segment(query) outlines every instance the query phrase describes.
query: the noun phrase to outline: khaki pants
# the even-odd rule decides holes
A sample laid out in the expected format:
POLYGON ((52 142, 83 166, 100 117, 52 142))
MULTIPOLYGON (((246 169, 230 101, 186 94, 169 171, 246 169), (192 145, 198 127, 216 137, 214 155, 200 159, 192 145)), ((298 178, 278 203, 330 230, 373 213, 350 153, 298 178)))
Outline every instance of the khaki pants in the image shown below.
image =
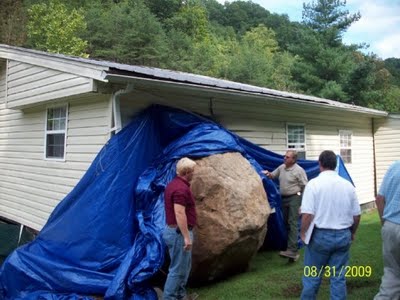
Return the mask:
POLYGON ((298 248, 298 244, 299 226, 298 228, 299 220, 299 214, 298 212, 301 205, 301 196, 297 195, 293 195, 293 196, 282 198, 282 207, 284 219, 286 226, 288 234, 288 245, 287 249, 297 252, 298 248))
POLYGON ((400 299, 400 229, 400 225, 387 221, 385 221, 381 231, 382 235, 383 245, 383 252, 384 272, 381 283, 379 293, 375 296, 374 300, 387 300, 400 299))

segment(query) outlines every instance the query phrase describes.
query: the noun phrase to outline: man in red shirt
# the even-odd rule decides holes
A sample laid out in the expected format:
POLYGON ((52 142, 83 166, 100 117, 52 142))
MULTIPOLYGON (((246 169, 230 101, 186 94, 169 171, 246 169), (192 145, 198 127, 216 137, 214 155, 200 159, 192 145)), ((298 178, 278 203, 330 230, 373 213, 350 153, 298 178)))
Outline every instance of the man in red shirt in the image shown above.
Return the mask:
POLYGON ((166 220, 167 225, 163 233, 163 238, 168 248, 171 260, 168 276, 164 287, 163 296, 164 300, 194 299, 194 297, 189 298, 186 294, 186 286, 191 268, 193 234, 192 230, 196 224, 196 216, 195 201, 192 193, 190 189, 190 184, 196 164, 193 160, 185 157, 179 160, 176 166, 176 176, 167 186, 164 192, 166 220))

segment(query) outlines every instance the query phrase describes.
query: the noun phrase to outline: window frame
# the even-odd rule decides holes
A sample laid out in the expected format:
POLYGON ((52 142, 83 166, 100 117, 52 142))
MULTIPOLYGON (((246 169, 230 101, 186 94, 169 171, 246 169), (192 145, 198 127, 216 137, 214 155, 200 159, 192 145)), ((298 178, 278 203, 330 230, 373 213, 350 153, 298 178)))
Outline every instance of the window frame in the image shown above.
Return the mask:
POLYGON ((345 129, 342 129, 338 130, 339 147, 339 151, 338 152, 342 159, 345 164, 352 164, 353 162, 353 131, 351 130, 345 129), (342 147, 341 138, 342 138, 342 134, 350 135, 350 142, 351 146, 348 146, 342 147), (342 148, 344 150, 350 150, 350 162, 345 161, 341 153, 342 148))
POLYGON ((66 160, 66 151, 67 141, 68 123, 69 107, 68 103, 64 103, 62 104, 56 104, 47 106, 45 112, 44 136, 44 160, 65 162, 66 160), (48 157, 47 154, 47 137, 51 134, 64 134, 64 147, 63 156, 61 157, 48 157), (56 109, 58 108, 65 108, 65 128, 62 130, 49 130, 47 129, 48 121, 48 114, 50 109, 56 109))
POLYGON ((307 138, 306 129, 306 125, 303 123, 286 123, 286 148, 288 151, 293 150, 299 153, 303 152, 304 154, 304 158, 298 158, 301 159, 307 159, 307 143, 306 136, 307 138), (296 147, 294 148, 290 148, 291 145, 289 145, 289 127, 291 126, 299 126, 303 127, 304 136, 304 140, 303 144, 304 148, 300 148, 296 147))

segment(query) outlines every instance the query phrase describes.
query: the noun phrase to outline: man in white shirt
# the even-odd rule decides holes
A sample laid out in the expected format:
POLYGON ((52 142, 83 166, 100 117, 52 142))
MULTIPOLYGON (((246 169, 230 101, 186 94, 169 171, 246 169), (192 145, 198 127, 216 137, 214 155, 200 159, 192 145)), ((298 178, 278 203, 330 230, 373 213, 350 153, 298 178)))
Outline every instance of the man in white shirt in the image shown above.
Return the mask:
POLYGON ((301 239, 306 242, 306 234, 309 229, 313 231, 305 251, 303 279, 303 287, 301 299, 316 299, 322 276, 330 277, 330 287, 331 299, 346 299, 347 295, 345 273, 345 268, 349 260, 349 249, 359 224, 361 211, 354 186, 348 181, 339 176, 335 171, 337 160, 333 151, 323 151, 319 157, 320 173, 318 177, 310 181, 306 187, 303 196, 301 210, 302 215, 301 234, 301 239))

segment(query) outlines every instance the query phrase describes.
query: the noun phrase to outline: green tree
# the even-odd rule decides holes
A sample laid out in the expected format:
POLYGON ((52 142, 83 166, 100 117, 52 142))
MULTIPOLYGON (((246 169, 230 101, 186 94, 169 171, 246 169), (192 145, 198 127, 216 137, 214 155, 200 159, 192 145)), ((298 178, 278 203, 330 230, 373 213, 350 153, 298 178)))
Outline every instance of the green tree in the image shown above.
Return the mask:
POLYGON ((25 44, 26 40, 26 19, 27 21, 26 11, 23 5, 23 0, 1 0, 0 19, 0 43, 17 46, 21 46, 25 44))
POLYGON ((161 67, 169 69, 189 72, 193 72, 192 59, 193 59, 194 45, 192 38, 185 33, 179 30, 172 28, 167 33, 167 47, 166 54, 161 62, 161 67))
POLYGON ((219 44, 221 39, 216 32, 212 32, 215 28, 209 23, 207 12, 205 7, 201 0, 193 0, 189 1, 185 1, 179 11, 172 17, 165 21, 165 27, 168 31, 168 54, 163 64, 168 68, 212 76, 217 76, 218 72, 218 59, 220 59, 222 54, 219 50, 219 44))
POLYGON ((301 38, 288 49, 300 57, 296 64, 293 73, 294 77, 299 84, 300 90, 318 96, 325 97, 341 101, 350 101, 346 87, 349 77, 356 65, 353 55, 356 46, 347 46, 343 45, 341 37, 351 24, 361 18, 359 13, 351 15, 344 8, 346 2, 337 0, 316 0, 318 1, 303 5, 303 24, 306 28, 298 28, 298 32, 301 38))
POLYGON ((232 49, 231 53, 232 53, 230 64, 226 71, 227 77, 232 80, 256 85, 263 86, 267 86, 268 80, 272 73, 272 66, 273 54, 277 49, 277 43, 275 39, 275 33, 267 28, 263 25, 260 26, 251 30, 244 35, 240 43, 232 45, 237 49, 232 49))
POLYGON ((75 9, 68 10, 64 4, 58 1, 54 0, 47 3, 41 3, 32 5, 28 10, 29 18, 27 29, 28 29, 28 44, 33 48, 50 52, 81 56, 87 57, 85 50, 87 46, 87 42, 79 37, 86 28, 83 11, 75 9))
POLYGON ((392 111, 397 109, 393 97, 396 93, 396 88, 392 83, 392 74, 385 68, 385 63, 374 55, 365 55, 361 53, 355 53, 355 57, 358 63, 357 64, 350 76, 346 88, 351 102, 355 104, 380 109, 386 109, 392 111))
POLYGON ((400 58, 389 58, 384 60, 385 67, 392 75, 392 83, 398 86, 400 86, 400 58))
POLYGON ((199 0, 199 3, 204 6, 207 12, 209 21, 213 23, 219 24, 221 25, 226 23, 226 18, 225 7, 216 0, 199 0))
POLYGON ((287 15, 282 15, 274 13, 271 13, 265 21, 265 25, 270 28, 276 32, 276 38, 278 42, 280 49, 284 50, 288 50, 292 44, 298 44, 299 40, 299 31, 305 26, 297 22, 291 22, 287 15))
POLYGON ((195 3, 187 3, 181 7, 181 8, 173 17, 166 21, 167 26, 170 30, 174 29, 176 30, 181 31, 193 39, 194 42, 198 42, 208 38, 210 30, 208 18, 206 9, 202 6, 195 3))
POLYGON ((223 25, 230 26, 234 28, 237 33, 243 34, 252 28, 257 26, 260 24, 266 24, 267 17, 271 14, 266 9, 261 6, 250 1, 235 1, 231 2, 225 2, 225 16, 223 25))
POLYGON ((256 48, 261 49, 267 53, 273 53, 277 51, 279 47, 276 39, 276 35, 273 30, 268 28, 264 25, 260 25, 245 33, 243 41, 249 45, 256 48))
POLYGON ((342 34, 355 22, 361 18, 361 14, 358 12, 354 14, 350 14, 348 10, 345 9, 346 4, 346 0, 317 0, 307 4, 303 2, 303 23, 313 30, 321 34, 325 39, 325 44, 332 46, 340 46, 342 34))
POLYGON ((225 74, 226 78, 237 81, 266 87, 284 90, 290 90, 294 89, 291 77, 291 72, 295 58, 288 53, 283 53, 279 52, 279 48, 275 36, 275 32, 263 25, 259 25, 246 33, 242 38, 241 42, 232 44, 233 48, 230 52, 231 54, 229 63, 226 67, 225 74))
POLYGON ((293 68, 296 62, 297 58, 291 54, 287 51, 282 52, 278 52, 274 55, 273 66, 273 72, 270 80, 271 84, 269 87, 279 90, 297 92, 298 90, 297 83, 293 79, 293 68))
POLYGON ((152 66, 159 66, 167 51, 167 47, 166 36, 161 24, 145 5, 141 0, 123 0, 118 3, 110 3, 106 6, 100 3, 96 3, 91 6, 86 15, 88 27, 86 38, 89 42, 89 47, 91 55, 95 57, 119 62, 152 66))
POLYGON ((346 90, 349 95, 349 102, 359 105, 367 106, 369 101, 371 101, 370 97, 375 95, 373 87, 375 82, 375 65, 372 58, 365 57, 361 53, 357 53, 356 58, 358 62, 356 66, 350 74, 348 82, 346 86, 346 90))
POLYGON ((211 26, 211 32, 206 40, 194 44, 192 57, 193 65, 193 71, 200 74, 227 79, 232 79, 227 76, 226 70, 227 71, 231 62, 232 55, 239 44, 239 42, 232 28, 226 26, 224 34, 218 34, 219 29, 217 24, 217 27, 211 26))
POLYGON ((295 63, 293 71, 293 75, 298 85, 299 91, 309 93, 315 95, 321 90, 325 81, 318 76, 318 66, 315 62, 315 58, 319 56, 319 53, 323 50, 324 46, 320 41, 317 34, 309 28, 304 28, 299 30, 298 31, 298 43, 293 44, 289 47, 289 51, 298 57, 295 63))
MULTIPOLYGON (((392 85, 385 94, 385 101, 379 103, 373 106, 375 108, 386 110, 386 111, 400 113, 400 100, 399 102, 400 96, 400 87, 398 86, 392 85), (379 106, 380 103, 383 106, 379 106)), ((380 98, 375 98, 378 99, 380 98)))
POLYGON ((147 6, 154 15, 162 21, 171 18, 176 13, 177 13, 182 6, 182 0, 147 0, 146 3, 147 6))

